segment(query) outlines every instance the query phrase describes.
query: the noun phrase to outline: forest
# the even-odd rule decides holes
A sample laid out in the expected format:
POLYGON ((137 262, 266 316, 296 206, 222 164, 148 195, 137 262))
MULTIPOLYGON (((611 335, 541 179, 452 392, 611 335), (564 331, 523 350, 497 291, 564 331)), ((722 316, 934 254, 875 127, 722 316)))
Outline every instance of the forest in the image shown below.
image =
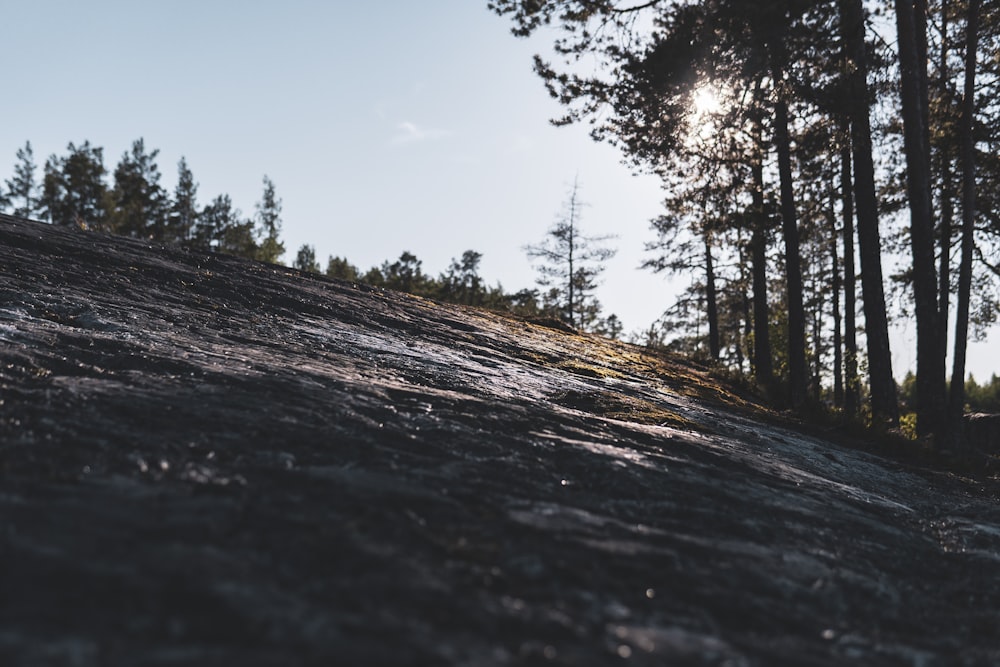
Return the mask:
MULTIPOLYGON (((534 69, 566 112, 552 123, 588 125, 595 140, 613 143, 631 165, 663 179, 663 213, 652 221, 645 269, 694 277, 683 296, 646 330, 628 334, 631 340, 707 360, 753 381, 778 406, 796 409, 825 405, 848 418, 891 429, 909 412, 915 415, 915 433, 943 446, 956 444, 963 411, 1000 409, 1000 380, 978 384, 965 367, 967 341, 995 322, 1000 301, 1000 222, 998 140, 1000 136, 1000 7, 977 0, 783 1, 488 0, 488 9, 511 20, 514 36, 555 35, 549 57, 535 56, 534 69), (888 330, 890 317, 913 318, 917 332, 917 370, 896 386, 888 330)), ((277 263, 287 254, 281 239, 282 205, 273 182, 266 175, 252 216, 243 214, 225 193, 200 206, 197 181, 183 158, 173 193, 163 189, 156 151, 138 139, 109 173, 102 149, 84 140, 38 166, 30 142, 17 152, 12 176, 0 188, 0 207, 8 213, 84 230, 102 231, 277 263)), ((621 324, 593 296, 611 239, 585 236, 579 228, 580 193, 575 185, 542 242, 524 248, 538 268, 538 288, 508 293, 479 276, 481 253, 470 249, 435 277, 409 252, 366 271, 335 255, 323 266, 311 244, 298 248, 292 267, 446 301, 558 320, 576 329, 622 338, 621 324)))
POLYGON ((917 433, 941 447, 959 442, 965 393, 967 341, 996 319, 1000 265, 997 164, 1000 6, 975 0, 826 1, 782 0, 749 3, 737 1, 489 0, 489 8, 512 21, 514 35, 524 37, 542 31, 556 35, 550 59, 536 55, 534 68, 566 111, 554 124, 589 123, 594 139, 618 145, 627 161, 662 177, 667 196, 648 264, 653 270, 698 272, 689 298, 668 311, 668 328, 684 330, 705 320, 708 355, 724 363, 749 364, 754 379, 794 408, 821 398, 826 377, 831 379, 833 403, 847 414, 868 413, 873 424, 896 426, 900 419, 900 397, 893 374, 888 327, 890 311, 915 320, 917 369, 909 396, 917 433), (951 383, 945 365, 951 351, 951 383))

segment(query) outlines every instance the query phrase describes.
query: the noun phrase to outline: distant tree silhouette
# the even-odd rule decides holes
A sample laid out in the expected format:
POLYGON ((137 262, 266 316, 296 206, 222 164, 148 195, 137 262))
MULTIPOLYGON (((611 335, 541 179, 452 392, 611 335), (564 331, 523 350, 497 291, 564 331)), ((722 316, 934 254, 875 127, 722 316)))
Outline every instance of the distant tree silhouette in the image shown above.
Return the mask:
POLYGON ((103 149, 91 146, 86 140, 79 148, 70 142, 67 148, 69 154, 64 157, 50 156, 45 165, 41 203, 46 218, 54 224, 65 226, 76 226, 82 228, 106 229, 111 202, 111 198, 104 180, 106 172, 103 162, 103 149))
POLYGON ((359 278, 359 270, 345 258, 335 257, 331 255, 328 259, 327 266, 323 274, 329 277, 349 281, 357 281, 359 278))
POLYGON ((124 153, 114 172, 114 187, 112 191, 113 206, 110 217, 110 230, 122 235, 159 241, 167 240, 167 229, 170 206, 167 194, 160 185, 161 176, 156 161, 159 150, 146 151, 144 140, 140 138, 134 141, 129 152, 124 153))
POLYGON ((602 245, 612 239, 612 236, 586 236, 581 233, 579 223, 581 210, 584 205, 579 198, 579 185, 575 180, 563 210, 556 222, 548 231, 546 240, 539 244, 524 246, 528 258, 540 260, 536 267, 539 274, 536 282, 542 287, 549 288, 550 299, 562 319, 572 327, 586 329, 598 319, 600 306, 593 295, 599 275, 604 269, 604 263, 615 255, 616 250, 602 245))
POLYGON ((270 263, 277 263, 285 251, 284 244, 280 241, 282 201, 277 197, 274 184, 266 174, 263 179, 263 192, 261 200, 257 203, 255 221, 258 235, 260 240, 257 252, 257 259, 270 263))
POLYGON ((311 273, 320 273, 321 269, 316 257, 315 249, 312 245, 304 244, 299 249, 293 262, 292 267, 298 270, 311 273))
POLYGON ((178 162, 178 179, 170 206, 166 236, 168 241, 174 243, 186 244, 190 242, 198 224, 200 214, 197 203, 197 192, 198 186, 184 156, 178 162))
POLYGON ((396 261, 392 263, 386 262, 381 266, 382 286, 400 291, 426 296, 432 296, 433 286, 428 276, 422 272, 422 261, 409 251, 404 251, 396 261))
POLYGON ((448 271, 440 276, 438 297, 446 301, 469 305, 482 305, 486 297, 486 293, 483 282, 478 273, 482 254, 472 250, 466 250, 460 260, 453 259, 448 271))
POLYGON ((192 245, 199 248, 252 259, 256 257, 257 247, 254 239, 253 222, 242 218, 241 212, 233 207, 231 199, 227 193, 216 197, 200 214, 192 245))
POLYGON ((6 188, 0 191, 0 206, 9 211, 14 215, 27 218, 34 218, 39 217, 43 210, 40 201, 40 186, 36 178, 36 171, 37 167, 34 161, 34 154, 29 140, 22 149, 18 149, 16 156, 17 160, 15 167, 13 178, 6 180, 6 188))

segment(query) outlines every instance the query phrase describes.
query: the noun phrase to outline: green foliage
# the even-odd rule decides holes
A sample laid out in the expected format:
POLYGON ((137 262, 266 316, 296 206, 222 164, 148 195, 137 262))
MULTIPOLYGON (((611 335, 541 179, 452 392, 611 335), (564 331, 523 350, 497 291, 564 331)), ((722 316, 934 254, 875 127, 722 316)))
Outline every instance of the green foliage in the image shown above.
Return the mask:
POLYGON ((437 292, 437 297, 445 301, 469 305, 483 305, 487 294, 478 272, 482 256, 479 252, 468 250, 463 253, 461 260, 453 260, 447 272, 440 277, 437 292))
POLYGON ((187 164, 186 159, 182 157, 178 164, 178 178, 168 216, 166 240, 172 243, 186 244, 190 241, 199 221, 200 214, 197 204, 197 192, 198 186, 187 164))
POLYGON ((83 228, 105 229, 112 204, 111 197, 104 180, 106 172, 103 162, 103 149, 91 146, 86 140, 79 148, 70 142, 67 147, 68 155, 64 157, 50 156, 45 165, 41 203, 44 214, 53 224, 83 228))
POLYGON ((966 410, 970 412, 976 412, 1000 414, 1000 377, 993 373, 990 381, 981 385, 977 383, 974 377, 970 375, 965 386, 966 410))
POLYGON ((231 199, 228 195, 224 194, 216 197, 200 214, 191 245, 197 248, 253 259, 257 256, 258 249, 254 236, 254 222, 242 218, 241 212, 233 207, 231 199))
POLYGON ((41 195, 40 186, 36 179, 35 173, 37 168, 34 159, 34 154, 29 140, 22 149, 18 149, 16 156, 17 160, 13 178, 5 180, 6 190, 0 190, 0 209, 12 211, 13 215, 28 218, 32 218, 41 214, 43 210, 40 200, 41 195))
POLYGON ((382 277, 382 286, 392 289, 418 295, 429 296, 433 295, 433 291, 429 277, 422 272, 422 262, 415 255, 405 250, 394 263, 384 262, 380 270, 382 277))
POLYGON ((256 256, 258 260, 270 263, 277 263, 285 251, 284 245, 280 240, 282 201, 277 197, 274 183, 265 175, 263 179, 264 188, 261 201, 257 203, 255 220, 256 226, 256 232, 260 240, 256 256))
POLYGON ((359 270, 345 258, 331 256, 328 259, 325 275, 329 277, 353 282, 359 280, 359 270))
POLYGON ((131 151, 124 153, 114 172, 114 187, 112 191, 113 207, 110 212, 110 230, 118 234, 163 242, 166 238, 170 206, 167 194, 159 184, 161 175, 155 161, 159 151, 146 152, 144 141, 141 137, 133 143, 131 151))
POLYGON ((315 248, 311 245, 305 244, 300 247, 291 267, 304 272, 320 274, 321 268, 316 258, 316 253, 315 248))
POLYGON ((18 151, 14 177, 6 180, 6 188, 0 188, 0 210, 11 206, 15 215, 44 218, 53 224, 105 231, 208 251, 219 252, 276 263, 285 250, 279 237, 281 228, 281 201, 277 196, 273 182, 265 175, 262 199, 257 205, 254 220, 244 219, 227 194, 218 195, 205 209, 199 209, 197 198, 198 186, 184 157, 179 161, 177 183, 172 197, 160 185, 161 174, 156 163, 159 150, 148 151, 141 137, 123 155, 113 174, 114 187, 109 189, 106 182, 107 172, 103 164, 103 149, 86 142, 79 146, 69 143, 66 156, 51 155, 45 163, 43 179, 40 186, 34 180, 35 167, 30 141, 18 151))

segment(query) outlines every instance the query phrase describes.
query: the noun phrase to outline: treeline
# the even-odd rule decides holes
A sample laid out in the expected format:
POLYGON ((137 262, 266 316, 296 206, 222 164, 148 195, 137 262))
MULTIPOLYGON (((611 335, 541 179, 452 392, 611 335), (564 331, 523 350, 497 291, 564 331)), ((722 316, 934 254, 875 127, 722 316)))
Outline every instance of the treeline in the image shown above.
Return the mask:
MULTIPOLYGON (((280 236, 282 225, 282 205, 273 182, 264 175, 262 193, 252 216, 244 216, 227 194, 220 194, 204 207, 198 204, 198 185, 184 157, 179 161, 176 186, 172 193, 163 189, 157 158, 160 151, 147 149, 143 139, 137 139, 110 173, 105 166, 103 149, 85 141, 82 145, 68 144, 66 154, 49 156, 40 176, 30 141, 17 151, 13 176, 0 189, 0 209, 16 215, 83 230, 96 230, 199 250, 224 253, 271 263, 279 263, 286 250, 280 236)), ((478 273, 482 254, 469 249, 437 277, 424 272, 420 259, 406 251, 396 260, 362 271, 344 258, 330 256, 325 267, 320 267, 313 245, 302 245, 292 263, 293 268, 449 302, 506 311, 525 316, 560 320, 577 329, 618 338, 623 329, 616 315, 601 317, 601 305, 592 295, 608 252, 588 252, 588 238, 578 233, 578 201, 573 190, 570 221, 554 226, 547 238, 554 243, 526 247, 530 256, 542 255, 538 285, 543 289, 525 289, 509 294, 498 284, 490 287, 478 273)))
MULTIPOLYGON (((478 272, 483 254, 473 250, 466 250, 458 260, 453 258, 447 270, 435 276, 424 271, 422 261, 406 250, 394 262, 387 261, 364 272, 345 258, 330 255, 324 268, 320 265, 314 246, 306 244, 300 247, 292 264, 293 268, 330 277, 404 292, 440 301, 512 313, 525 317, 557 320, 585 331, 613 338, 620 338, 624 328, 615 313, 602 318, 600 304, 587 293, 570 297, 568 288, 551 285, 543 290, 526 288, 512 293, 506 292, 500 283, 489 286, 478 272)), ((576 286, 581 286, 578 278, 576 286)))
MULTIPOLYGON (((990 380, 980 385, 971 374, 965 383, 964 391, 966 398, 966 410, 973 413, 981 413, 1000 414, 1000 378, 994 373, 990 380)), ((900 386, 900 397, 902 405, 912 410, 916 400, 916 377, 912 372, 908 372, 900 386)))
POLYGON ((110 175, 104 163, 103 149, 84 141, 82 145, 68 144, 66 155, 51 155, 45 162, 40 179, 30 140, 17 153, 13 175, 0 190, 0 207, 13 214, 58 225, 108 232, 152 241, 226 253, 268 262, 277 262, 285 251, 281 239, 281 204, 272 181, 264 175, 262 194, 253 216, 244 216, 227 194, 219 194, 205 207, 198 204, 198 185, 184 157, 179 161, 176 187, 171 194, 161 186, 161 173, 156 161, 159 150, 148 150, 140 137, 122 156, 110 175))
POLYGON ((864 409, 877 424, 897 425, 901 399, 892 372, 887 306, 916 321, 916 430, 942 443, 958 434, 965 399, 965 354, 970 332, 995 322, 1000 304, 1000 64, 1000 5, 977 0, 868 2, 861 0, 711 0, 632 2, 625 0, 488 0, 489 8, 513 20, 513 33, 526 37, 545 25, 558 31, 553 62, 536 56, 535 69, 568 112, 555 123, 589 123, 594 137, 617 145, 636 166, 661 176, 666 191, 665 213, 654 221, 648 268, 694 276, 689 291, 648 334, 648 340, 698 352, 753 375, 776 399, 794 407, 827 399, 851 416, 864 409), (944 363, 950 350, 954 360, 949 391, 944 363), (577 64, 581 56, 598 65, 583 72, 577 64))

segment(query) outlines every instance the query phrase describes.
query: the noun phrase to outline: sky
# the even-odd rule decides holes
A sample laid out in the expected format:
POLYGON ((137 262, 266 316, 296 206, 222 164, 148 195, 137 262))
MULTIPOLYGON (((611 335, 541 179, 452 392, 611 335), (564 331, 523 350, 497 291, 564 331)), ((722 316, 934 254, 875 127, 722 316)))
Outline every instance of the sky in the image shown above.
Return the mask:
MULTIPOLYGON (((483 253, 480 275, 510 292, 533 286, 536 275, 523 246, 542 241, 577 178, 584 203, 582 231, 589 235, 616 234, 617 256, 608 263, 598 295, 607 313, 617 313, 627 332, 645 329, 669 307, 690 276, 667 277, 640 270, 645 243, 655 239, 648 222, 661 212, 663 195, 657 178, 632 172, 615 148, 592 141, 585 126, 554 127, 547 121, 563 112, 531 69, 533 54, 548 50, 549 35, 523 40, 509 34, 510 22, 487 11, 485 0, 174 0, 165 3, 140 0, 0 0, 7 97, 0 139, 0 179, 12 174, 17 149, 30 139, 39 167, 50 154, 65 154, 68 142, 101 145, 109 173, 135 139, 143 138, 148 149, 158 149, 164 187, 174 188, 177 161, 184 156, 196 179, 202 205, 224 192, 249 216, 260 197, 264 175, 272 179, 283 202, 284 262, 290 263, 301 244, 313 244, 323 265, 330 254, 344 257, 364 270, 409 251, 422 260, 424 271, 436 276, 467 249, 483 253)), ((915 327, 900 321, 892 341, 897 378, 914 365, 915 327)), ((981 379, 1000 372, 1000 353, 982 343, 971 346, 969 368, 981 379)))

